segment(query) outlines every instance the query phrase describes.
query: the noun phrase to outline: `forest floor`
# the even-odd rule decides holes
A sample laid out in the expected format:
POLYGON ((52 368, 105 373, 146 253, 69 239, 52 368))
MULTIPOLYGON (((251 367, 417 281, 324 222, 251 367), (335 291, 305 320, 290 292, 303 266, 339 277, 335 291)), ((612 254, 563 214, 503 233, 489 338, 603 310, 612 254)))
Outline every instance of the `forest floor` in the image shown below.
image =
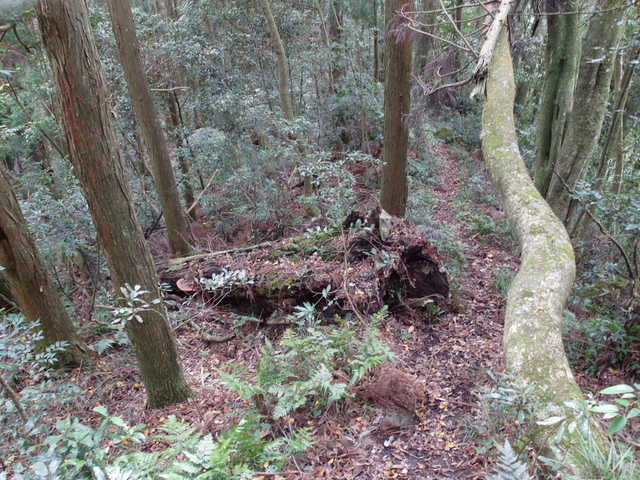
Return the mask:
MULTIPOLYGON (((397 362, 382 373, 395 376, 395 382, 407 382, 420 391, 412 419, 398 418, 394 410, 356 397, 337 407, 332 407, 319 416, 302 419, 312 432, 315 443, 305 454, 289 461, 279 474, 257 473, 255 479, 456 479, 482 479, 492 471, 493 462, 481 441, 490 438, 490 414, 480 397, 484 389, 495 388, 495 377, 504 371, 501 343, 504 313, 504 290, 498 278, 508 271, 516 272, 518 265, 514 243, 508 234, 480 233, 469 225, 472 217, 490 218, 495 223, 502 221, 502 214, 495 202, 464 204, 464 215, 455 211, 456 198, 469 181, 459 159, 447 145, 436 145, 431 148, 443 166, 432 186, 431 223, 447 227, 464 251, 465 265, 458 270, 451 297, 430 322, 419 321, 406 310, 394 311, 379 324, 380 334, 394 352, 397 362)), ((261 350, 267 340, 276 343, 286 326, 249 322, 236 328, 235 335, 223 342, 205 343, 197 330, 189 326, 196 323, 203 328, 215 328, 233 313, 221 305, 204 307, 193 304, 188 307, 193 317, 177 326, 176 333, 187 380, 197 396, 182 404, 155 410, 147 410, 141 378, 129 350, 109 349, 97 358, 90 369, 76 371, 71 378, 85 393, 71 414, 85 422, 94 423, 100 418, 92 409, 99 404, 107 406, 110 414, 122 417, 131 425, 146 424, 144 431, 149 437, 159 433, 158 428, 171 414, 206 433, 215 434, 232 423, 244 402, 226 387, 218 372, 230 363, 242 365, 247 372, 255 372, 261 359, 261 350)), ((144 444, 143 449, 160 450, 164 445, 151 443, 144 444)), ((475 170, 482 170, 480 158, 465 160, 474 163, 475 170)), ((66 417, 68 411, 51 413, 66 417)))
MULTIPOLYGON (((487 371, 497 374, 503 371, 501 346, 504 305, 502 293, 496 290, 494 278, 497 269, 516 271, 518 263, 512 240, 478 235, 456 213, 453 201, 466 181, 461 174, 456 156, 445 146, 434 146, 435 151, 443 165, 434 188, 432 219, 451 228, 457 242, 464 244, 466 263, 451 299, 434 322, 417 322, 403 313, 390 315, 380 323, 380 331, 398 359, 394 369, 418 384, 423 392, 415 408, 416 418, 405 425, 405 420, 394 418, 393 411, 355 399, 339 409, 331 409, 311 425, 316 443, 305 455, 288 465, 280 476, 269 475, 263 478, 302 479, 326 478, 343 479, 481 479, 491 471, 491 464, 472 434, 486 414, 476 395, 483 389, 495 386, 487 371)), ((122 416, 131 424, 145 423, 147 434, 157 433, 156 428, 170 415, 212 434, 229 425, 230 416, 238 405, 238 397, 222 386, 218 369, 229 362, 238 363, 255 372, 266 337, 276 340, 285 328, 248 323, 230 342, 206 344, 192 328, 177 328, 180 352, 188 381, 197 395, 188 402, 158 410, 146 410, 141 379, 135 365, 125 364, 118 352, 106 352, 89 371, 78 372, 76 382, 87 394, 79 416, 96 416, 91 410, 97 404, 107 404, 110 414, 122 416)), ((229 313, 219 306, 198 312, 197 322, 214 324, 229 313)), ((466 205, 470 212, 500 220, 502 215, 498 207, 486 205, 466 205)))

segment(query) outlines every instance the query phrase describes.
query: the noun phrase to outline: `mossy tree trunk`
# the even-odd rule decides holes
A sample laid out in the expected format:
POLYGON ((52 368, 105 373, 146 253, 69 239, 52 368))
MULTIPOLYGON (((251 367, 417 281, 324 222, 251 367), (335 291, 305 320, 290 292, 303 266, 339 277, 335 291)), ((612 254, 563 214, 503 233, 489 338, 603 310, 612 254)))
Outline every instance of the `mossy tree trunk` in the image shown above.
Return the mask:
POLYGON ((189 243, 189 228, 184 215, 174 174, 171 164, 171 159, 162 128, 158 119, 154 101, 146 78, 132 16, 130 0, 108 0, 113 30, 117 43, 119 58, 123 68, 129 93, 149 154, 157 193, 166 222, 168 243, 172 254, 183 256, 189 254, 191 250, 189 243))
POLYGON ((34 3, 44 45, 51 64, 56 90, 60 100, 65 133, 68 139, 71 161, 89 207, 108 265, 117 295, 123 287, 139 285, 148 292, 143 298, 153 306, 140 312, 141 322, 135 321, 127 322, 126 329, 135 353, 147 393, 149 407, 155 408, 185 400, 192 394, 184 378, 175 340, 164 305, 150 303, 160 297, 157 274, 149 248, 144 239, 132 205, 132 193, 127 182, 113 127, 110 121, 111 110, 101 64, 94 38, 90 28, 88 11, 84 0, 36 0, 34 3))
POLYGON ((586 170, 590 165, 595 148, 599 139, 610 93, 610 88, 616 52, 623 34, 625 25, 626 9, 620 0, 611 3, 607 0, 601 0, 596 5, 601 12, 593 16, 584 42, 571 113, 561 138, 553 145, 557 150, 557 157, 546 198, 556 214, 565 224, 569 223, 576 210, 575 201, 571 200, 569 190, 573 190, 577 182, 583 178, 586 170))
POLYGON ((405 215, 408 190, 406 171, 409 130, 407 124, 407 117, 410 112, 410 84, 412 64, 412 31, 409 27, 407 18, 397 14, 397 12, 411 9, 412 2, 408 0, 386 0, 385 5, 385 70, 384 107, 385 111, 384 138, 382 157, 384 164, 382 171, 380 204, 389 214, 401 217, 405 215))
POLYGON ((579 15, 557 13, 572 12, 575 8, 573 0, 549 0, 546 4, 548 29, 545 64, 545 79, 541 95, 538 113, 538 125, 536 133, 535 184, 543 198, 547 195, 559 153, 559 149, 573 104, 573 98, 576 74, 578 69, 581 47, 580 25, 582 21, 579 15))
POLYGON ((7 280, 14 298, 27 320, 32 323, 38 321, 42 337, 36 344, 36 351, 43 351, 49 346, 60 341, 65 341, 68 345, 58 360, 57 366, 80 365, 88 356, 88 349, 77 333, 52 282, 51 277, 38 251, 8 177, 4 167, 0 166, 0 264, 4 268, 2 275, 7 280))
MULTIPOLYGON (((575 264, 573 250, 565 228, 541 196, 530 178, 519 151, 513 115, 515 87, 507 30, 503 27, 491 61, 487 82, 482 124, 482 147, 488 173, 497 191, 506 215, 522 249, 520 269, 513 281, 507 297, 503 343, 505 364, 508 371, 532 385, 534 398, 543 404, 561 405, 563 401, 579 401, 584 400, 573 376, 564 352, 561 330, 562 311, 571 289, 575 273, 575 264)), ((565 436, 563 446, 569 450, 566 460, 572 463, 571 468, 580 474, 583 459, 576 447, 576 434, 565 436)), ((547 436, 536 439, 543 448, 548 440, 547 436)), ((595 439, 601 440, 600 431, 594 430, 595 439)))

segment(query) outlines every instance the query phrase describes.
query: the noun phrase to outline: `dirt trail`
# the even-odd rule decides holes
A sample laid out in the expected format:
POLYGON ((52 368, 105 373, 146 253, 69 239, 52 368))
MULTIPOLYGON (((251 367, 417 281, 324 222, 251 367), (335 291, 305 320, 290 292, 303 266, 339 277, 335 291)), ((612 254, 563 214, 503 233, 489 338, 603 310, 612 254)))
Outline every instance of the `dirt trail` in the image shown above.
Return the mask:
MULTIPOLYGON (((517 269, 517 263, 508 248, 498 242, 490 244, 471 231, 456 218, 453 202, 463 181, 460 177, 457 161, 445 147, 436 148, 436 153, 445 163, 439 183, 434 190, 439 201, 433 216, 441 224, 455 226, 456 239, 466 245, 467 264, 462 290, 453 294, 452 305, 436 324, 428 326, 418 332, 406 343, 402 363, 405 369, 424 382, 426 394, 424 402, 420 409, 420 424, 411 431, 396 434, 380 431, 375 434, 376 443, 371 446, 373 455, 382 463, 369 472, 370 476, 356 478, 468 479, 483 478, 487 472, 483 459, 477 456, 473 440, 467 438, 469 421, 482 414, 473 392, 481 386, 491 384, 486 371, 503 372, 501 344, 504 304, 501 294, 491 289, 493 270, 499 268, 517 269)), ((494 207, 482 206, 482 213, 498 220, 502 214, 494 207)))

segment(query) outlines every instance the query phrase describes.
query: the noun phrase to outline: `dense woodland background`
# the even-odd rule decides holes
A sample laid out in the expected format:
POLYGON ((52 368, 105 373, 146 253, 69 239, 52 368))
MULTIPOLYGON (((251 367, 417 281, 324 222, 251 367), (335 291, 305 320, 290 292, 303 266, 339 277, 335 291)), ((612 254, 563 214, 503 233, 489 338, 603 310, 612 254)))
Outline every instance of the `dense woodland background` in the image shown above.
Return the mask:
MULTIPOLYGON (((485 171, 481 151, 484 86, 470 99, 477 82, 470 81, 488 22, 485 6, 458 1, 390 1, 364 0, 190 0, 130 0, 144 74, 125 73, 117 50, 135 46, 131 38, 118 46, 112 25, 118 2, 87 0, 89 19, 107 86, 101 106, 110 122, 126 182, 132 188, 128 198, 160 273, 168 314, 154 303, 157 279, 150 273, 149 287, 118 272, 102 231, 135 231, 118 223, 98 228, 82 173, 93 165, 70 137, 68 109, 60 93, 62 61, 56 67, 54 27, 43 27, 61 1, 0 1, 0 156, 5 174, 0 182, 3 280, 0 291, 4 313, 0 329, 0 372, 2 383, 3 478, 157 478, 278 478, 321 478, 332 456, 317 446, 326 441, 313 421, 366 417, 365 400, 388 409, 389 402, 376 378, 392 378, 406 386, 420 378, 419 370, 388 366, 394 356, 401 366, 417 362, 400 352, 453 318, 478 312, 466 303, 479 245, 504 263, 485 268, 482 286, 500 301, 486 300, 499 324, 504 314, 504 301, 521 252, 485 171), (185 382, 179 367, 175 400, 203 394, 198 382, 228 393, 206 406, 229 414, 215 429, 196 406, 190 416, 156 417, 152 426, 130 426, 109 411, 146 423, 124 405, 137 395, 130 391, 121 402, 105 392, 108 382, 81 385, 78 372, 140 364, 142 377, 131 374, 139 396, 155 373, 142 359, 188 351, 185 382), (8 222, 16 217, 14 194, 49 278, 80 336, 55 338, 76 342, 77 351, 35 337, 19 311, 42 302, 37 288, 17 293, 8 222), (411 295, 401 280, 411 246, 420 244, 420 261, 446 268, 446 289, 411 295), (147 134, 162 130, 175 185, 162 185, 147 134), (227 352, 229 362, 197 377, 188 358, 211 348, 227 352), (172 205, 187 229, 182 244, 164 226, 172 205), (81 370, 48 370, 41 363, 64 352, 81 370), (170 329, 146 341, 153 315, 164 312, 170 329), (156 110, 131 103, 146 86, 134 84, 143 78, 148 83, 156 110), (300 272, 326 273, 305 291, 296 283, 300 272), (100 391, 96 411, 73 404, 78 397, 100 391), (154 345, 164 334, 178 347, 160 355, 154 345), (374 277, 352 265, 356 255, 370 262, 374 277), (395 215, 389 236, 377 205, 395 215), (220 334, 203 333, 209 320, 222 325, 220 334), (358 295, 375 278, 381 292, 358 295)), ((608 420, 621 443, 593 461, 593 478, 640 478, 636 465, 640 384, 640 110, 638 2, 632 0, 515 2, 508 20, 510 50, 515 72, 515 124, 520 153, 537 189, 568 230, 575 252, 578 273, 562 319, 565 351, 580 386, 589 394, 617 383, 610 396, 564 406, 572 413, 553 413, 542 436, 551 448, 563 444, 563 430, 586 429, 589 410, 608 420)), ((423 474, 428 478, 552 478, 563 462, 532 453, 541 426, 525 421, 540 408, 524 383, 503 373, 501 359, 473 369, 488 371, 463 396, 471 454, 460 456, 458 471, 423 474)), ((384 387, 400 393, 399 412, 419 412, 423 395, 394 385, 384 387)), ((373 470, 346 468, 326 478, 388 478, 373 470)), ((98 129, 80 121, 75 135, 93 138, 98 129)), ((95 202, 118 203, 109 191, 94 191, 95 202)), ((394 478, 418 478, 418 461, 394 478)), ((79 112, 92 110, 90 99, 78 98, 79 112)), ((596 439, 582 457, 597 458, 596 439)), ((68 2, 82 9, 83 0, 68 2)))

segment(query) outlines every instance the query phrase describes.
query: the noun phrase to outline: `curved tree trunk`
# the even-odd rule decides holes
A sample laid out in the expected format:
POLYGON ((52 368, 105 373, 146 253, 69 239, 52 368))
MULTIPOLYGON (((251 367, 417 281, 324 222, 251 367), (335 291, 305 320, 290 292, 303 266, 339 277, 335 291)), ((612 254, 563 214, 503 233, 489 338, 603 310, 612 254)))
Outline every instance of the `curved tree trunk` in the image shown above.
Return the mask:
MULTIPOLYGON (((132 205, 132 194, 124 174, 124 170, 113 127, 110 121, 110 105, 100 59, 90 26, 88 12, 84 0, 38 0, 34 2, 44 46, 50 61, 61 106, 64 126, 69 145, 70 159, 88 204, 109 268, 117 294, 124 288, 139 285, 149 293, 142 297, 149 303, 160 298, 156 269, 132 205)), ((126 329, 137 359, 151 409, 185 400, 193 395, 184 378, 175 340, 164 305, 160 302, 140 312, 141 321, 127 321, 126 329)))
MULTIPOLYGON (((516 137, 513 112, 515 91, 513 72, 506 28, 503 28, 492 58, 487 83, 482 125, 483 151, 489 176, 496 189, 509 221, 522 249, 521 266, 508 292, 503 343, 505 364, 509 372, 520 377, 533 386, 535 397, 544 404, 560 405, 563 401, 582 400, 582 395, 574 379, 564 352, 561 331, 561 315, 573 283, 575 271, 573 250, 566 230, 536 189, 521 158, 516 137)), ((580 464, 582 458, 574 448, 577 443, 565 443, 570 457, 580 464)), ((547 437, 538 439, 543 447, 547 437)), ((574 469, 580 471, 580 465, 572 465, 574 469)), ((596 430, 596 439, 600 439, 596 430)))
POLYGON ((88 356, 88 349, 77 333, 60 299, 28 228, 18 201, 11 186, 4 167, 0 167, 0 264, 4 269, 3 274, 21 311, 29 322, 40 321, 38 329, 42 331, 42 339, 37 342, 36 351, 43 351, 49 346, 59 341, 64 341, 69 344, 58 360, 57 366, 64 366, 69 364, 80 365, 88 356))
POLYGON ((385 5, 385 67, 384 74, 385 78, 384 107, 385 111, 384 138, 382 157, 384 164, 382 171, 380 204, 389 214, 401 217, 405 215, 408 190, 406 171, 409 130, 405 119, 410 112, 410 83, 412 59, 412 31, 408 25, 409 20, 397 14, 398 11, 409 9, 413 3, 409 0, 386 0, 385 5))
POLYGON ((150 156, 157 195, 160 201, 166 224, 168 241, 171 252, 175 255, 188 255, 191 250, 189 243, 189 228, 182 208, 169 153, 164 134, 158 119, 152 95, 146 78, 132 16, 130 0, 108 0, 113 30, 117 42, 119 58, 123 68, 132 103, 150 156))

